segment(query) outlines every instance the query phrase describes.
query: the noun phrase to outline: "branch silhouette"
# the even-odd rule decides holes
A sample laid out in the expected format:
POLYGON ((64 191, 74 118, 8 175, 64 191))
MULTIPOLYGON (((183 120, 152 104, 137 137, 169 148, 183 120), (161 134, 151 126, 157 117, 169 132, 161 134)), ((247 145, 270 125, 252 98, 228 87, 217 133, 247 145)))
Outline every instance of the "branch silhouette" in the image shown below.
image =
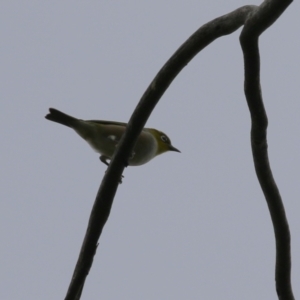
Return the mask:
MULTIPOLYGON (((121 177, 136 140, 153 110, 161 97, 178 74, 193 58, 198 53, 217 38, 230 34, 246 23, 247 25, 240 36, 245 58, 245 80, 246 94, 251 115, 254 119, 252 127, 252 139, 254 143, 253 149, 255 165, 261 171, 257 173, 261 183, 267 178, 272 177, 271 170, 265 174, 266 170, 261 170, 266 163, 269 167, 266 149, 266 130, 261 133, 261 127, 266 128, 266 114, 261 112, 262 101, 260 91, 251 90, 254 86, 259 88, 259 57, 258 61, 258 69, 252 70, 252 51, 256 51, 258 57, 258 47, 253 46, 258 39, 254 37, 254 33, 258 35, 275 21, 291 1, 286 1, 284 5, 279 1, 266 1, 259 7, 250 5, 239 8, 230 13, 215 19, 202 26, 175 52, 158 73, 144 93, 130 119, 125 133, 122 138, 100 185, 91 213, 87 229, 76 266, 66 295, 65 300, 80 299, 86 278, 92 265, 93 259, 98 246, 98 242, 104 226, 109 216, 115 194, 121 177), (255 84, 251 82, 253 74, 258 74, 255 84), (257 102, 261 102, 261 106, 252 104, 254 96, 257 102), (260 149, 256 150, 256 144, 260 149)), ((283 253, 289 265, 283 273, 281 268, 277 268, 279 277, 291 278, 286 275, 290 269, 289 234, 288 226, 282 229, 282 224, 287 224, 282 203, 279 195, 280 205, 269 205, 272 217, 276 215, 275 219, 277 219, 281 229, 275 229, 276 243, 281 245, 277 250, 281 250, 277 257, 283 253), (277 237, 285 235, 285 240, 277 241, 277 237), (282 245, 282 242, 288 243, 288 247, 282 245), (278 208, 281 213, 277 212, 278 208)), ((274 181, 271 187, 261 184, 267 198, 273 203, 273 194, 276 194, 277 199, 279 194, 274 181)), ((290 286, 287 280, 283 280, 283 286, 290 286)), ((280 294, 287 289, 280 287, 280 294)), ((277 264, 283 262, 277 259, 277 264)), ((291 288, 289 288, 290 294, 292 295, 291 288)), ((294 299, 292 298, 279 298, 283 299, 294 299)))
POLYGON ((292 1, 265 1, 257 10, 250 15, 240 35, 240 41, 244 56, 245 74, 245 80, 244 84, 245 94, 250 112, 252 121, 251 134, 251 141, 254 163, 257 176, 267 202, 274 228, 276 243, 276 269, 275 273, 276 287, 278 298, 284 300, 294 300, 291 284, 291 260, 290 237, 289 225, 286 218, 284 206, 278 189, 272 174, 268 157, 267 132, 268 121, 263 102, 260 84, 260 60, 258 42, 259 35, 275 22, 292 1))

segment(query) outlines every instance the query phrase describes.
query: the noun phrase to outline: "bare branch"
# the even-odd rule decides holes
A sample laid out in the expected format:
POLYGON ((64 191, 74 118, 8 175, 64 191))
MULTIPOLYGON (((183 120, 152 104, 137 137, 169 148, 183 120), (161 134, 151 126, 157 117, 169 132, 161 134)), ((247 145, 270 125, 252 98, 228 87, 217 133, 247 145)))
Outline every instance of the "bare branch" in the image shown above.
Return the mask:
POLYGON ((87 230, 80 253, 73 275, 65 300, 80 299, 81 292, 87 275, 88 275, 96 251, 97 243, 103 228, 108 218, 113 201, 125 164, 132 150, 136 140, 155 106, 160 98, 177 75, 196 54, 217 38, 229 34, 233 32, 243 25, 249 13, 254 10, 257 6, 244 6, 228 14, 218 18, 202 26, 180 47, 161 69, 145 92, 135 110, 128 124, 127 129, 101 183, 91 214, 87 230))
MULTIPOLYGON (((122 174, 135 142, 156 104, 174 79, 179 73, 192 59, 199 52, 213 41, 219 37, 232 33, 244 24, 250 14, 249 22, 258 10, 257 6, 244 6, 228 14, 218 18, 206 24, 196 31, 174 54, 162 68, 152 82, 145 92, 135 110, 128 124, 127 129, 101 183, 91 214, 87 230, 80 253, 68 291, 65 300, 80 299, 85 280, 90 270, 97 247, 98 240, 101 234, 103 228, 108 218, 115 194, 122 174)), ((261 26, 261 28, 266 28, 272 24, 280 14, 275 11, 275 17, 267 19, 261 26)), ((261 5, 259 10, 264 11, 261 5)), ((266 5, 271 1, 265 1, 266 5)))
POLYGON ((271 216, 274 228, 276 241, 276 270, 275 274, 276 284, 276 288, 279 299, 290 300, 294 300, 291 284, 291 264, 290 241, 290 232, 281 197, 278 189, 273 177, 268 158, 267 131, 268 119, 265 111, 261 92, 260 81, 260 62, 258 42, 259 35, 272 24, 281 15, 292 1, 265 1, 259 8, 250 15, 241 33, 240 40, 244 55, 245 73, 245 93, 251 116, 252 121, 251 138, 252 149, 256 173, 267 202, 271 216))

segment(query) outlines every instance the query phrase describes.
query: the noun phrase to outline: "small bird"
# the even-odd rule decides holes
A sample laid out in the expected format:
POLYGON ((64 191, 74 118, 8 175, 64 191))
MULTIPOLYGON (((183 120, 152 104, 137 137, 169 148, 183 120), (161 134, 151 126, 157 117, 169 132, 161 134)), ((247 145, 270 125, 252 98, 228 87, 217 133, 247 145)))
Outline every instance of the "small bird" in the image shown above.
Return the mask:
MULTIPOLYGON (((87 141, 94 150, 100 154, 100 159, 104 164, 108 165, 107 160, 111 160, 112 157, 121 138, 125 131, 127 124, 125 123, 111 121, 93 120, 82 120, 68 115, 54 108, 49 108, 50 113, 45 116, 46 119, 65 125, 75 130, 83 139, 87 141)), ((136 143, 128 162, 128 166, 137 166, 145 164, 158 155, 170 151, 181 152, 173 146, 168 136, 164 133, 155 129, 149 128, 144 128, 137 139, 136 143)))

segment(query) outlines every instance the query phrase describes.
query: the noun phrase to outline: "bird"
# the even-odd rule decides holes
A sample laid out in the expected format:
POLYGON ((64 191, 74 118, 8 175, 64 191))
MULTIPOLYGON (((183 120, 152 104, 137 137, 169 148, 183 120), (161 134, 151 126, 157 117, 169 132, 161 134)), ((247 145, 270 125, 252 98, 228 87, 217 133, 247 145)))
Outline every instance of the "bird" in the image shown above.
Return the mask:
MULTIPOLYGON (((105 165, 109 165, 108 160, 111 160, 120 140, 126 129, 127 123, 99 120, 82 120, 66 114, 54 108, 49 108, 49 112, 45 117, 46 119, 66 126, 71 128, 91 146, 96 152, 100 154, 100 159, 105 165)), ((147 163, 155 157, 168 151, 181 152, 172 145, 169 137, 161 131, 151 128, 144 128, 137 139, 135 146, 128 160, 127 165, 132 166, 139 166, 147 163)))

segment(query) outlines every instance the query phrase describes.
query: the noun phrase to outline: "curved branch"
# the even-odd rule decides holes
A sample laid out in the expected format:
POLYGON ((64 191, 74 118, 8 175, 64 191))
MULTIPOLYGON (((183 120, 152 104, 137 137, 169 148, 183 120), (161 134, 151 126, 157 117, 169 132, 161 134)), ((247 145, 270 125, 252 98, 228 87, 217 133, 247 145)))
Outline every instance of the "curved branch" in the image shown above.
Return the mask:
POLYGON ((257 6, 244 6, 228 14, 218 18, 206 24, 196 31, 174 54, 162 68, 152 82, 145 92, 135 110, 129 122, 125 133, 101 183, 91 214, 87 230, 80 253, 73 275, 65 300, 76 299, 80 299, 85 280, 90 270, 97 247, 98 240, 101 234, 103 228, 108 218, 116 191, 127 160, 132 150, 136 140, 155 106, 168 87, 181 70, 191 61, 194 56, 213 41, 219 37, 232 33, 245 23, 247 18, 250 13, 256 11, 257 6))
POLYGON ((276 270, 275 274, 276 284, 276 288, 279 299, 294 300, 291 283, 291 264, 290 241, 290 232, 282 200, 278 189, 273 177, 268 158, 267 131, 268 121, 263 102, 260 85, 260 62, 258 42, 259 35, 273 23, 284 11, 292 1, 266 1, 254 12, 249 17, 241 33, 240 40, 241 46, 243 51, 245 68, 245 76, 244 89, 252 120, 251 137, 252 150, 256 173, 267 202, 271 216, 275 233, 276 243, 276 270))
POLYGON ((91 214, 87 230, 80 253, 73 275, 65 300, 80 299, 81 292, 87 275, 88 275, 96 251, 98 240, 109 215, 118 184, 125 166, 124 164, 130 155, 136 140, 155 106, 163 94, 174 79, 178 74, 196 54, 217 38, 232 33, 243 25, 249 13, 254 10, 257 6, 244 6, 228 14, 211 21, 198 29, 174 54, 161 69, 145 92, 135 110, 129 122, 125 133, 101 183, 91 214))

